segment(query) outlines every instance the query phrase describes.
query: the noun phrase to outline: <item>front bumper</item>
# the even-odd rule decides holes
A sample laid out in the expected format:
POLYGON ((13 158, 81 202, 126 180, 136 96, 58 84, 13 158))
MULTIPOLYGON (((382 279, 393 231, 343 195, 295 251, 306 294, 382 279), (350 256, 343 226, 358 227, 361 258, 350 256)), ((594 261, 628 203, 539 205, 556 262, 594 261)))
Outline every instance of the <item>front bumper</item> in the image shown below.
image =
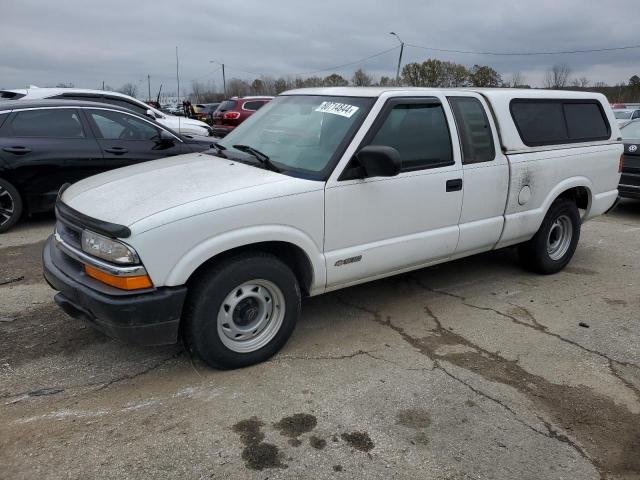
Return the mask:
POLYGON ((46 242, 43 252, 43 266, 44 276, 49 285, 59 292, 53 299, 70 316, 85 321, 109 336, 141 345, 161 345, 172 344, 178 342, 180 319, 187 291, 186 287, 164 287, 137 294, 99 291, 86 285, 88 277, 79 269, 69 268, 68 262, 73 261, 64 258, 62 253, 53 245, 52 236, 46 242))

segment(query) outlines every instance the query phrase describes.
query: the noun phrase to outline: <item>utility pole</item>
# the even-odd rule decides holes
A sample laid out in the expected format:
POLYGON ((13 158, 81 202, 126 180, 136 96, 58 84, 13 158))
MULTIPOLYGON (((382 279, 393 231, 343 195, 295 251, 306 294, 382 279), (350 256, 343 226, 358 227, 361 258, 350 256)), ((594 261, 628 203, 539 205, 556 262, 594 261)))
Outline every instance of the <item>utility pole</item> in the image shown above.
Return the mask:
POLYGON ((105 88, 105 83, 106 82, 102 81, 102 89, 104 92, 105 88))
POLYGON ((150 76, 149 74, 147 75, 148 79, 148 100, 151 101, 151 97, 150 80, 150 76))
POLYGON ((176 46, 176 67, 177 87, 177 100, 179 104, 180 94, 180 89, 179 70, 178 50, 178 46, 176 46))
POLYGON ((404 43, 398 35, 394 32, 390 32, 390 34, 396 37, 400 43, 401 44, 397 68, 396 79, 396 86, 400 86, 400 72, 402 60, 404 46, 405 44, 404 43))
POLYGON ((225 66, 224 63, 221 63, 215 60, 210 60, 209 63, 214 63, 220 65, 222 68, 223 85, 223 89, 225 97, 226 97, 227 93, 226 84, 225 70, 225 66))
POLYGON ((226 83, 225 71, 225 67, 224 63, 221 64, 222 68, 223 84, 223 89, 225 97, 227 96, 226 83))

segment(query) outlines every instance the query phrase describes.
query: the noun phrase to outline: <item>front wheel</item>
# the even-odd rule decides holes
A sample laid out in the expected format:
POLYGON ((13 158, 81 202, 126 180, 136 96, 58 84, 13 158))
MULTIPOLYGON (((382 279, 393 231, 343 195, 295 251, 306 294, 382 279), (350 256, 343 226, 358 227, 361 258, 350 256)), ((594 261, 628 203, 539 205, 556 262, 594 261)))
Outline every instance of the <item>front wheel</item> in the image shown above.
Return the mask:
POLYGON ((265 253, 255 252, 242 254, 226 259, 196 279, 190 290, 185 311, 184 337, 187 348, 215 368, 238 368, 261 362, 271 357, 284 345, 292 333, 300 314, 301 296, 297 279, 289 267, 275 256, 265 253))
POLYGON ((526 267, 535 272, 545 274, 552 274, 561 270, 569 263, 576 249, 580 235, 581 221, 578 208, 572 200, 564 198, 558 198, 550 207, 538 231, 533 238, 519 247, 519 253, 521 260, 526 267))

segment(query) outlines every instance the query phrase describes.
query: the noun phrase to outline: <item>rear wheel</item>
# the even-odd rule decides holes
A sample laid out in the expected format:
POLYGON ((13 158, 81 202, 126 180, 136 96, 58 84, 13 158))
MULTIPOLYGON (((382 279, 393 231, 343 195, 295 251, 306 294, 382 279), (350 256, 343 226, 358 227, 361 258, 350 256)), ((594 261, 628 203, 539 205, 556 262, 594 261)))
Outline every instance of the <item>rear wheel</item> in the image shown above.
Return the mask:
POLYGON ((552 274, 561 270, 569 263, 576 249, 580 234, 581 221, 578 208, 572 200, 565 198, 559 198, 550 207, 538 231, 533 238, 519 247, 519 253, 521 260, 526 267, 535 272, 545 274, 552 274))
POLYGON ((0 233, 6 232, 17 223, 21 216, 23 208, 22 200, 19 193, 11 183, 3 179, 0 179, 0 233))
POLYGON ((185 312, 184 336, 187 348, 214 368, 238 368, 261 362, 271 357, 284 345, 293 331, 300 314, 301 295, 297 280, 290 268, 275 256, 264 253, 256 252, 241 254, 227 259, 197 278, 190 290, 185 312))

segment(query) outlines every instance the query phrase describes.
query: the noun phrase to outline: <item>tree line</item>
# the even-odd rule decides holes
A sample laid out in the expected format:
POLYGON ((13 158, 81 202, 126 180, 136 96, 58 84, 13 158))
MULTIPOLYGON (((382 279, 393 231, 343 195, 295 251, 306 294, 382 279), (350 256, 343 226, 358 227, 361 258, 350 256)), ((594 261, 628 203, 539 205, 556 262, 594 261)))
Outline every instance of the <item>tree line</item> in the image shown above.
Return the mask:
MULTIPOLYGON (((443 88, 454 87, 532 88, 520 72, 514 72, 507 80, 491 66, 475 64, 471 68, 458 63, 433 59, 428 59, 422 62, 407 63, 402 69, 399 82, 394 77, 384 76, 378 78, 362 69, 357 69, 349 79, 337 73, 332 73, 324 77, 314 76, 303 78, 261 76, 252 80, 231 77, 226 83, 226 93, 214 82, 192 81, 191 92, 184 91, 182 97, 188 98, 195 103, 217 102, 233 96, 259 95, 274 96, 291 89, 314 87, 365 86, 398 86, 433 87, 443 88)), ((610 86, 603 82, 592 82, 584 76, 574 78, 571 68, 566 64, 555 64, 546 71, 543 81, 543 88, 596 91, 604 94, 611 103, 640 102, 640 75, 634 75, 627 81, 610 86)), ((136 84, 126 83, 118 90, 106 85, 105 90, 116 90, 136 98, 138 89, 136 84)), ((58 84, 67 87, 73 84, 58 84)))

